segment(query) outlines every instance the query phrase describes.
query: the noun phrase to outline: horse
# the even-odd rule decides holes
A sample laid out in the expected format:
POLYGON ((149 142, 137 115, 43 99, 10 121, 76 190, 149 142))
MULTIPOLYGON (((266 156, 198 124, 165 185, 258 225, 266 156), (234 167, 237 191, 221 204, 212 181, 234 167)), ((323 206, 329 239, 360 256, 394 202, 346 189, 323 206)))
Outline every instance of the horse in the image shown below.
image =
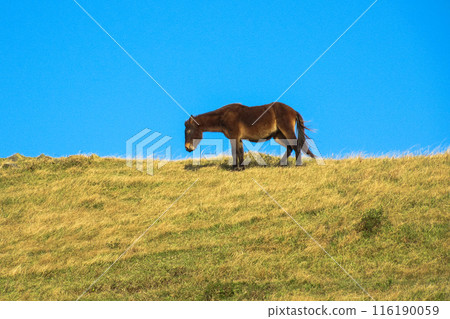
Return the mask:
POLYGON ((296 156, 296 165, 302 165, 301 156, 302 149, 309 157, 316 158, 309 148, 306 142, 306 138, 310 138, 305 134, 305 129, 311 130, 305 126, 302 116, 290 106, 280 102, 251 107, 236 103, 229 104, 210 112, 205 113, 195 116, 191 115, 185 123, 185 149, 189 152, 194 151, 200 142, 203 136, 203 132, 221 132, 230 140, 233 159, 233 169, 241 170, 245 168, 243 164, 244 160, 244 152, 242 140, 248 140, 252 142, 264 142, 272 138, 278 143, 286 148, 286 152, 282 158, 281 165, 287 165, 287 159, 294 149, 296 156), (295 134, 295 127, 297 124, 298 138, 295 134), (282 159, 286 159, 284 163, 282 159))

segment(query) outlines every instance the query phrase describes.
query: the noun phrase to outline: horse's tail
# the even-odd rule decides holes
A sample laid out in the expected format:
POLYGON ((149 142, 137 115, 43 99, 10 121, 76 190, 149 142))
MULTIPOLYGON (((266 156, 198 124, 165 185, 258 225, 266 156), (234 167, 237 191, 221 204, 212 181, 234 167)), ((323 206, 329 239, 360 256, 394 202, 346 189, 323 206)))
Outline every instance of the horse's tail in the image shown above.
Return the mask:
POLYGON ((305 134, 305 129, 312 131, 304 125, 304 122, 302 117, 297 111, 296 119, 297 123, 298 137, 297 139, 296 154, 300 154, 301 150, 305 150, 306 148, 306 154, 310 156, 311 158, 315 158, 315 156, 309 148, 308 143, 307 145, 306 138, 310 139, 306 133, 305 134))

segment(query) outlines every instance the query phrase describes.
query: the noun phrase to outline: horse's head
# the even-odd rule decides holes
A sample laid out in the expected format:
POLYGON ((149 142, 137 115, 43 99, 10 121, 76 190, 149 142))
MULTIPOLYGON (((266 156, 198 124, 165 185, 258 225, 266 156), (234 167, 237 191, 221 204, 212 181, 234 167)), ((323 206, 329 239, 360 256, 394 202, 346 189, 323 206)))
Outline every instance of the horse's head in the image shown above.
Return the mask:
POLYGON ((195 150, 203 136, 203 133, 198 124, 194 119, 192 115, 191 116, 185 123, 185 147, 188 152, 191 152, 195 150))

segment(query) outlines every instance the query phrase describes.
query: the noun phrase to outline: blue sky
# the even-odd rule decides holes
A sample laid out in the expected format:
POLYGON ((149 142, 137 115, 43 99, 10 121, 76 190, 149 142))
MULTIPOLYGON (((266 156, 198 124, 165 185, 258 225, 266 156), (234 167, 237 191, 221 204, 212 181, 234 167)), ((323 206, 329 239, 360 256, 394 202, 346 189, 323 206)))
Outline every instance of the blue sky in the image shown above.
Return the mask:
MULTIPOLYGON (((71 0, 50 1, 3 1, 0 5, 3 14, 0 23, 1 53, 0 98, 0 158, 17 152, 30 156, 45 154, 59 156, 81 153, 94 153, 104 155, 125 155, 125 141, 145 127, 173 137, 170 143, 175 157, 187 156, 184 147, 184 125, 187 115, 71 0)), ((247 105, 259 105, 273 102, 373 1, 335 1, 315 0, 274 2, 226 1, 95 1, 79 0, 80 4, 191 114, 200 114, 233 102, 240 102, 247 105)), ((446 1, 397 1, 379 0, 280 100, 296 109, 317 132, 311 135, 323 155, 363 152, 376 154, 449 144, 450 58, 450 3, 446 1)), ((210 133, 205 137, 221 137, 220 133, 210 133)))

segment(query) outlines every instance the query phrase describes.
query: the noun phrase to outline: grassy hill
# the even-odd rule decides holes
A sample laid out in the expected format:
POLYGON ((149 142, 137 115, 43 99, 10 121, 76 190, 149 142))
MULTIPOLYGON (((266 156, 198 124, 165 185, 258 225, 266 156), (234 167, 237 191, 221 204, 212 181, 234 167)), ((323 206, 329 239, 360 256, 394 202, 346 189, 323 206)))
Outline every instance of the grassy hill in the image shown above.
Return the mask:
POLYGON ((140 235, 169 207, 165 215, 83 296, 83 300, 364 300, 371 299, 304 232, 255 182, 256 181, 358 281, 377 300, 449 300, 449 266, 450 156, 448 152, 440 155, 393 158, 355 158, 325 161, 325 167, 310 161, 302 167, 276 167, 277 159, 267 157, 269 167, 251 167, 242 172, 231 172, 223 162, 208 161, 196 168, 188 161, 170 162, 152 177, 126 166, 124 160, 86 156, 24 158, 20 155, 0 161, 0 300, 75 300, 140 235), (190 189, 174 204, 169 206, 192 185, 190 189))

